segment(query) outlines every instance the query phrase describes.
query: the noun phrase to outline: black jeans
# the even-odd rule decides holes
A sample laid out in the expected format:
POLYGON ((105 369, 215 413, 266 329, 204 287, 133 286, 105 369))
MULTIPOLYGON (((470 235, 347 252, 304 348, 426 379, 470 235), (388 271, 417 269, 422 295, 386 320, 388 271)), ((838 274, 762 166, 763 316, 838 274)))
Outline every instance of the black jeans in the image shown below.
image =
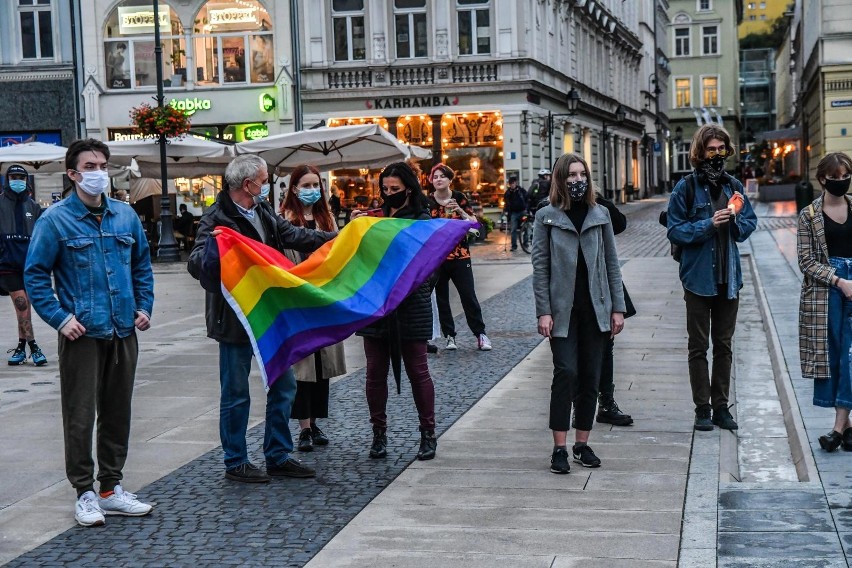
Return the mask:
POLYGON ((716 296, 700 296, 684 289, 684 296, 686 307, 688 342, 688 367, 694 403, 696 407, 711 404, 714 409, 727 406, 732 366, 732 341, 736 324, 738 308, 738 298, 728 300, 724 291, 716 296), (712 377, 709 371, 707 355, 710 338, 713 344, 713 360, 712 377))
POLYGON ((614 395, 614 337, 609 337, 605 345, 601 370, 601 374, 599 384, 599 399, 602 405, 607 405, 613 401, 614 395))
POLYGON ((572 312, 568 334, 565 338, 551 337, 550 343, 553 356, 554 372, 551 392, 549 428, 556 431, 568 431, 570 427, 571 406, 573 402, 575 412, 575 425, 577 430, 592 430, 597 402, 598 390, 604 351, 610 332, 601 332, 598 327, 596 318, 593 310, 579 310, 575 308, 572 312))
POLYGON ((470 258, 445 261, 439 269, 439 274, 435 290, 442 335, 455 337, 456 333, 449 298, 449 281, 452 280, 458 292, 465 315, 468 326, 475 336, 485 333, 485 328, 480 305, 476 296, 473 272, 470 258))
POLYGON ((102 491, 112 490, 122 479, 122 472, 127 456, 131 415, 131 402, 138 355, 137 337, 135 333, 123 339, 96 339, 84 336, 72 341, 59 334, 58 352, 61 389, 61 401, 65 447, 66 475, 79 495, 94 488, 94 463, 92 455, 92 434, 97 418, 97 443, 98 479, 102 491))

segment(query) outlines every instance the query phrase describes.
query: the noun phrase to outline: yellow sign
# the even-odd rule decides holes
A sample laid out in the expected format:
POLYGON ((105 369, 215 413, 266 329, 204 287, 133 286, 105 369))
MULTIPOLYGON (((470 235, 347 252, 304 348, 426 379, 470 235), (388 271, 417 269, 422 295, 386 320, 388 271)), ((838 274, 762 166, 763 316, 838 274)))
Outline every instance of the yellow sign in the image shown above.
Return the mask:
POLYGON ((257 24, 257 20, 255 16, 256 8, 253 7, 245 8, 228 7, 218 9, 208 8, 208 15, 211 26, 217 26, 237 24, 257 24))
MULTIPOLYGON (((154 13, 153 9, 147 6, 143 7, 118 7, 119 31, 120 35, 146 34, 154 32, 154 13)), ((161 30, 165 29, 168 30, 170 26, 170 9, 168 5, 159 5, 159 23, 161 30)))

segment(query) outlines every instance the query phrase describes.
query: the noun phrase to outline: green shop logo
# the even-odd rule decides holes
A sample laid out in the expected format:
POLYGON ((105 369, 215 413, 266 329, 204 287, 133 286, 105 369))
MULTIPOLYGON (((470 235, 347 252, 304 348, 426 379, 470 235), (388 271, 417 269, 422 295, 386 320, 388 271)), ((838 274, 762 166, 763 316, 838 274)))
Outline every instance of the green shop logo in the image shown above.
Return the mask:
POLYGON ((252 125, 244 129, 243 133, 245 140, 254 140, 264 138, 269 135, 269 131, 267 126, 262 124, 257 125, 252 125))
POLYGON ((268 93, 262 93, 259 98, 259 107, 262 112, 268 112, 272 111, 275 107, 275 98, 268 93))
POLYGON ((212 105, 210 99, 188 98, 183 99, 174 99, 170 100, 169 105, 178 110, 184 111, 187 116, 193 115, 196 111, 203 110, 210 110, 212 105))

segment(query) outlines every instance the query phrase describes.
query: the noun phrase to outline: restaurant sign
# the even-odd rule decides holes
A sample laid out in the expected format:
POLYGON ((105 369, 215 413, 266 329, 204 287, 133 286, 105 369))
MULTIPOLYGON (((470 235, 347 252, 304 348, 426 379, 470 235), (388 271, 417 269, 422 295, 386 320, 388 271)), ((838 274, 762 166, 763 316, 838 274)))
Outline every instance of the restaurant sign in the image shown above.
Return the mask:
POLYGON ((364 102, 367 109, 404 109, 430 107, 454 106, 459 103, 459 97, 457 96, 452 99, 446 96, 424 96, 420 97, 394 97, 378 98, 364 102))

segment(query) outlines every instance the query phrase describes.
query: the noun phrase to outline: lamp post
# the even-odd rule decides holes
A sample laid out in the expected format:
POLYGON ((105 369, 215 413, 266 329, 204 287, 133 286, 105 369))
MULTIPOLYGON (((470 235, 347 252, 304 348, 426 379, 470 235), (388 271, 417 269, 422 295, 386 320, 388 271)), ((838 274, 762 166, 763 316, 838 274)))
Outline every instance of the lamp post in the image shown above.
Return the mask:
POLYGON ((576 115, 582 98, 573 86, 566 95, 566 105, 568 108, 568 112, 555 114, 548 112, 548 137, 549 141, 548 164, 549 168, 553 168, 553 147, 554 119, 560 117, 572 117, 576 115))
POLYGON ((606 119, 602 121, 603 153, 603 176, 604 194, 607 198, 611 198, 615 192, 608 189, 608 129, 607 131, 608 126, 621 124, 625 120, 626 112, 623 106, 619 104, 616 109, 614 114, 615 120, 607 123, 606 119))
MULTIPOLYGON (((178 245, 174 237, 172 215, 170 209, 170 200, 168 192, 167 175, 167 155, 166 148, 167 140, 164 133, 160 133, 158 141, 160 154, 161 184, 161 198, 160 231, 157 253, 158 260, 172 262, 180 260, 178 245)), ((156 99, 158 108, 164 107, 162 47, 160 36, 159 13, 158 0, 153 0, 155 45, 154 50, 157 92, 156 99)))
POLYGON ((672 152, 670 160, 670 182, 672 185, 671 190, 674 184, 674 178, 675 164, 682 140, 683 130, 681 126, 678 126, 675 130, 675 136, 671 139, 672 145, 671 144, 672 152))

